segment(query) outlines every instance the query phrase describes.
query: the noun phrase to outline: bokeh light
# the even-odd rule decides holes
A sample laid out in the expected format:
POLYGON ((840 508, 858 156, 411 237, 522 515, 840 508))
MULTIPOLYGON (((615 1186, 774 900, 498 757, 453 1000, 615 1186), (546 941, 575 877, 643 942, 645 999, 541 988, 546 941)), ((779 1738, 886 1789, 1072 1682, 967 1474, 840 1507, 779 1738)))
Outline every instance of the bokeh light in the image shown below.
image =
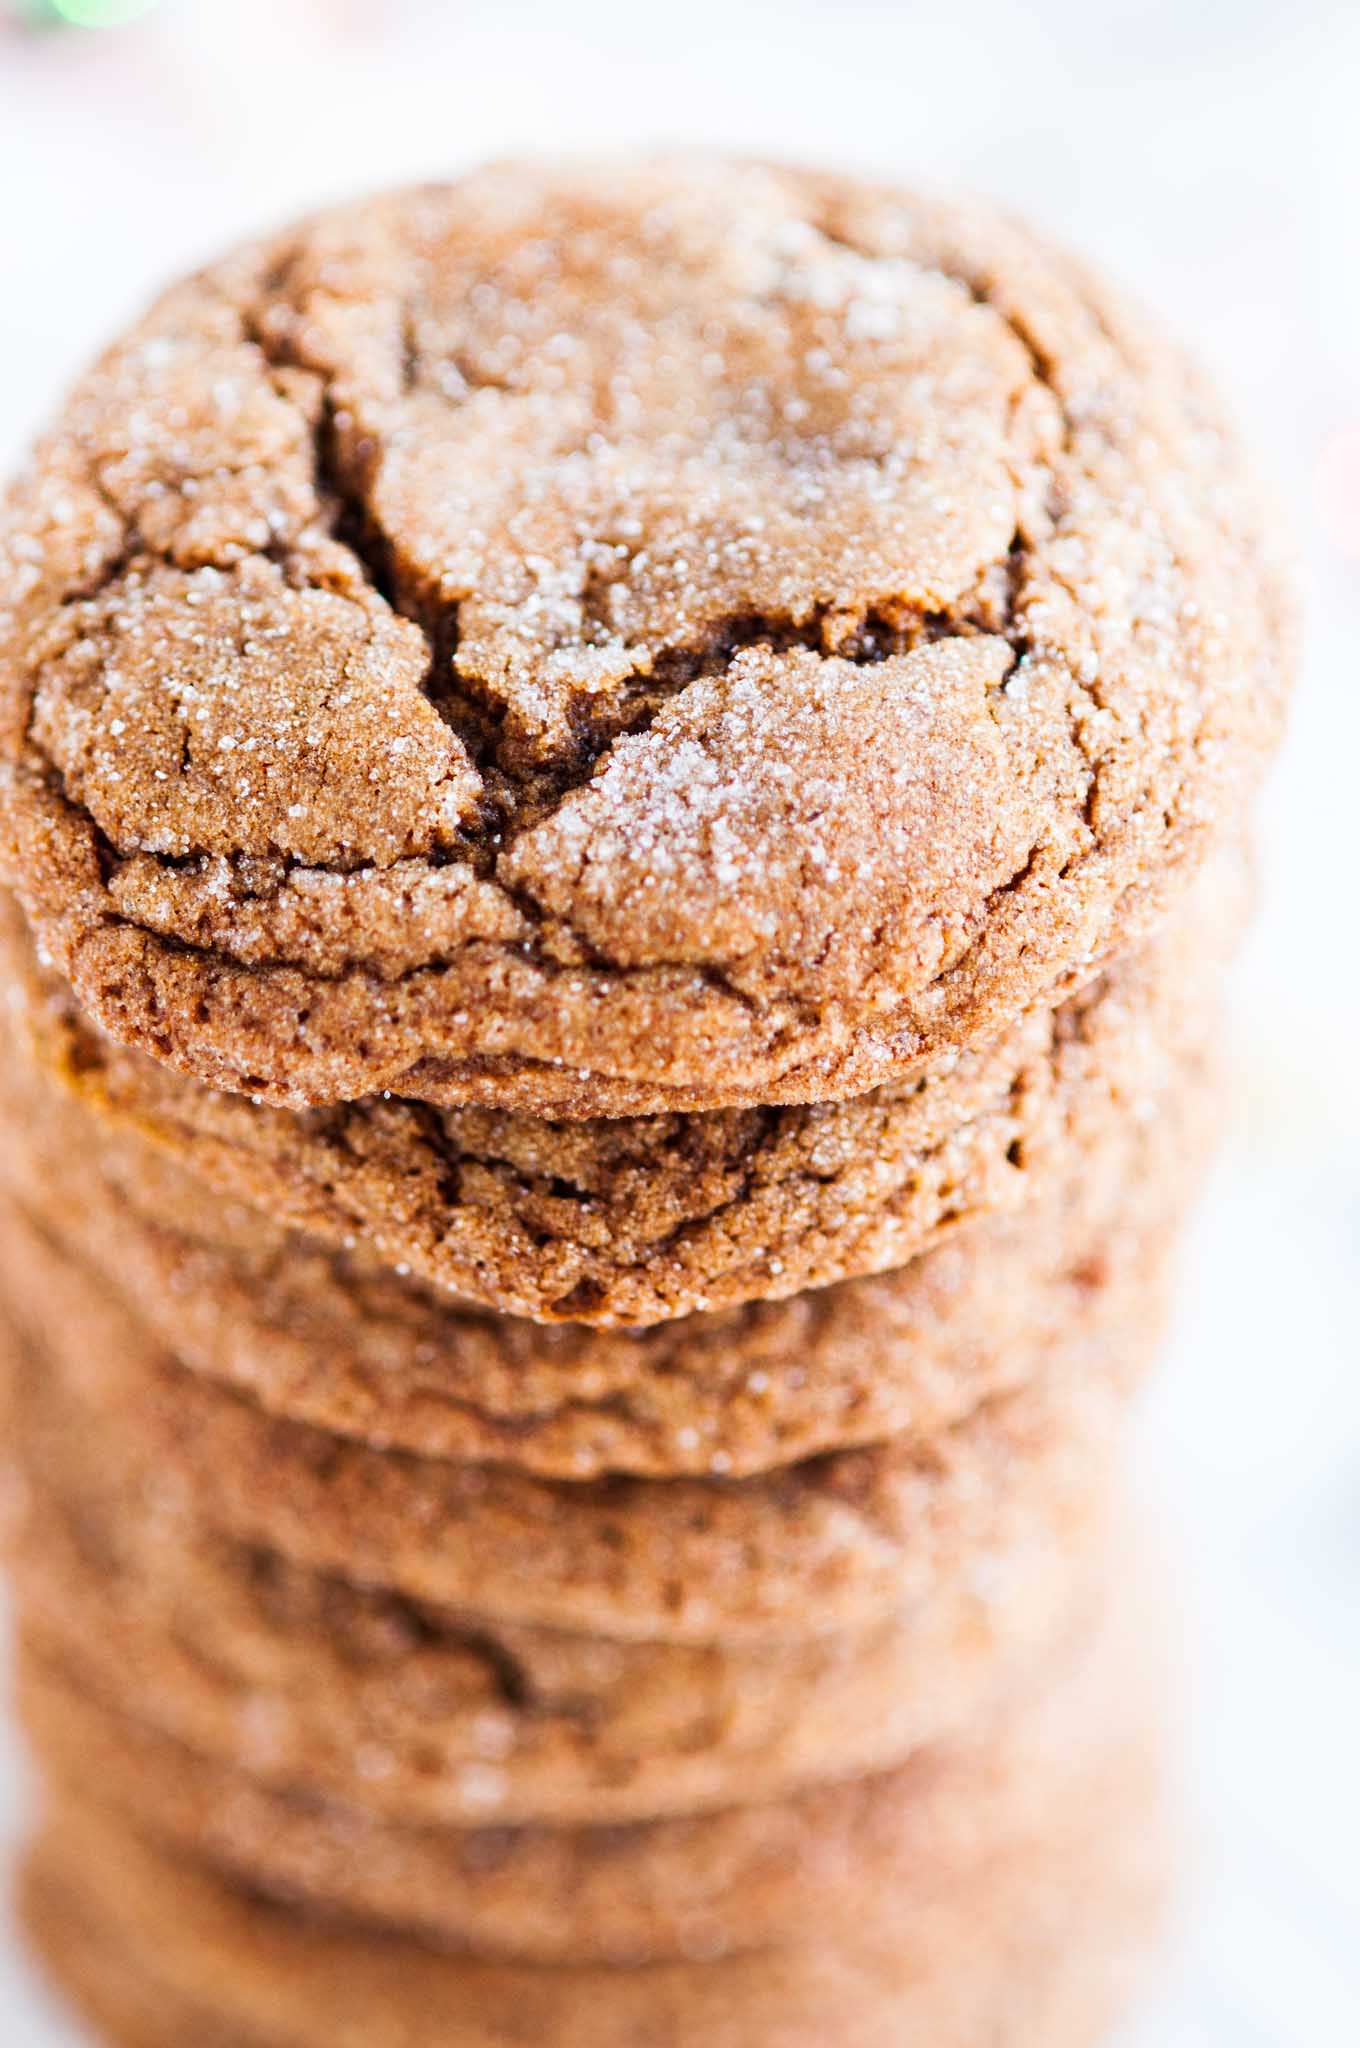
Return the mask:
POLYGON ((51 0, 50 12, 59 21, 75 26, 97 28, 123 25, 151 12, 159 0, 51 0))

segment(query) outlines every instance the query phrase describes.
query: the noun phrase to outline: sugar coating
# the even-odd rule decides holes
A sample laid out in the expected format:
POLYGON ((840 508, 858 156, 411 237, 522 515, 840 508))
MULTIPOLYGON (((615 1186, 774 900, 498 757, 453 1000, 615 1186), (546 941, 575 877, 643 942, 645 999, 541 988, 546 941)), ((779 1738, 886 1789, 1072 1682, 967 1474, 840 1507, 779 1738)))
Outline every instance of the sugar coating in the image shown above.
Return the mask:
POLYGON ((89 375, 9 496, 0 525, 0 866, 61 970, 109 1033, 217 1086, 296 1107, 380 1091, 577 1116, 826 1099, 866 1089, 1003 1024, 1065 977, 1090 971, 1147 923, 1233 816, 1273 738, 1292 644, 1289 600, 1235 448, 1194 376, 1064 257, 988 210, 760 166, 666 159, 613 169, 513 166, 369 201, 239 253, 173 291, 89 375))

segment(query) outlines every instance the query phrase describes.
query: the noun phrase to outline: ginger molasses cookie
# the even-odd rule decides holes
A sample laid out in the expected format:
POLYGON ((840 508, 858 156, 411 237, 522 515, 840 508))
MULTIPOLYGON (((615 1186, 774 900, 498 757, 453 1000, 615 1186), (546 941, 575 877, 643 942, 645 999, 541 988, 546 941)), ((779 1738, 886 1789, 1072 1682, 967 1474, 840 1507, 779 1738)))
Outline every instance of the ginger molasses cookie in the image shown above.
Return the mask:
POLYGON ((193 1368, 251 1393, 267 1411, 420 1455, 509 1463, 551 1477, 590 1477, 604 1472, 748 1474, 831 1449, 937 1429, 1024 1378, 1051 1345, 1137 1316, 1208 1157, 1216 1089, 1193 1072, 1155 1116, 1115 1125, 1101 1145, 1078 1151, 1052 1193, 1019 1212, 978 1219, 896 1272, 632 1331, 537 1325, 463 1304, 417 1278, 395 1274, 360 1244, 346 1251, 281 1227, 259 1210, 223 1199, 153 1143, 84 1114, 78 1100, 0 1055, 0 1104, 6 1135, 0 1178, 44 1231, 134 1304, 160 1342, 193 1368))
POLYGON ((771 1803, 756 1801, 694 1817, 572 1828, 397 1827, 364 1808, 277 1791, 108 1706, 43 1650, 24 1642, 19 1659, 19 1709, 43 1774, 60 1803, 101 1806, 187 1860, 207 1863, 274 1896, 385 1923, 457 1950, 544 1962, 636 1964, 643 1961, 719 1956, 848 1928, 889 1888, 905 1921, 950 1889, 981 1841, 1013 1842, 1033 1833, 1110 1738, 1106 1721, 1129 1675, 1114 1670, 1092 1607, 1077 1633, 981 1714, 893 1772, 853 1778, 771 1803))
POLYGON ((7 498, 0 535, 0 860, 43 944, 110 1036, 219 1088, 296 1107, 376 1094, 580 1118, 810 1101, 865 1092, 1061 998, 1156 917, 1239 813, 1274 739, 1292 653, 1290 605, 1234 441, 1177 355, 1124 320, 1076 266, 1004 214, 829 177, 739 163, 659 160, 611 168, 513 165, 344 208, 240 252, 172 291, 87 376, 7 498))
MULTIPOLYGON (((155 1846, 86 1785, 56 1794, 21 1887, 24 1922, 58 1981, 128 2048, 181 2039, 217 2048, 379 2048, 505 2048, 528 2039, 581 2048, 712 2042, 719 2048, 901 2048, 904 2041, 977 2048, 1092 2048, 1137 1983, 1159 1930, 1167 1864, 1157 1733, 1140 1678, 1147 1655, 1129 1644, 1105 1664, 1104 1704, 1079 1715, 1079 1733, 1009 1801, 947 1825, 938 1796, 921 1807, 866 1798, 858 1814, 870 1832, 919 1843, 933 1880, 907 1856, 846 1920, 830 1909, 810 1933, 752 1952, 621 1969, 472 1960, 358 1919, 309 1913, 155 1846)), ((898 1785, 920 1792, 921 1775, 898 1785)))
POLYGON ((998 1555, 963 1558, 950 1583, 853 1629, 823 1628, 811 1613, 801 1634, 773 1640, 697 1643, 610 1639, 438 1605, 316 1570, 190 1519, 174 1474, 154 1459, 139 1463, 45 1371, 43 1361, 7 1346, 3 1547, 26 1634, 97 1698, 281 1792, 365 1809, 403 1824, 620 1821, 772 1798, 808 1784, 892 1765, 979 1715, 1074 1628, 1107 1553, 1108 1502, 1079 1527, 1035 1520, 998 1555))
POLYGON ((153 1848, 84 1807, 52 1816, 20 1874, 19 1903, 22 1928, 54 1985, 116 2048, 163 2048, 168 2041, 200 2048, 448 2048, 517 2048, 528 2039, 566 2048, 635 2048, 642 2039, 677 2048, 699 2039, 715 2048, 902 2048, 906 2042, 969 2048, 1094 2048, 1143 1984, 1162 1934, 1169 1862, 1148 1763, 1133 1753, 1088 1788, 1083 1821, 1048 1827, 1042 1840, 980 1858, 970 1881, 904 1924, 894 1920, 891 1896, 854 1933, 741 1956, 619 1969, 596 1965, 539 1967, 450 1956, 410 1938, 284 1908, 153 1848))
POLYGON ((113 1124, 170 1153, 216 1191, 345 1250, 354 1244, 464 1298, 540 1320, 637 1325, 768 1298, 899 1265, 978 1218, 1040 1201, 1118 1133, 1161 1116, 1189 1066, 1202 1062, 1247 897, 1244 859, 1236 845, 1210 864, 1157 939, 1126 955, 1055 1011, 1032 1009, 997 1038, 944 1059, 920 1076, 841 1103, 561 1124, 482 1108, 443 1109, 393 1096, 298 1113, 204 1088, 95 1031, 33 952, 13 911, 0 909, 0 957, 10 981, 11 1026, 22 1089, 34 1068, 77 1097, 94 1124, 113 1124))
POLYGON ((1121 1422, 1158 1337, 1160 1303, 1098 1344, 1078 1341, 1037 1362, 1035 1378, 934 1435, 893 1439, 739 1480, 704 1478, 547 1481, 508 1467, 457 1463, 382 1450, 267 1414, 247 1397, 205 1379, 159 1351, 119 1300, 14 1217, 0 1236, 4 1305, 50 1381, 63 1391, 113 1470, 153 1469, 206 1526, 313 1567, 493 1618, 634 1640, 738 1643, 833 1631, 949 1600, 1019 1546, 1074 1543, 1108 1498, 1121 1422))
POLYGON ((939 1599, 853 1629, 735 1645, 615 1641, 465 1613, 324 1574, 194 1525, 146 1489, 131 1502, 54 1493, 29 1451, 7 1471, 5 1548, 25 1633, 87 1693, 219 1765, 298 1803, 355 1808, 403 1826, 619 1823, 774 1799, 802 1788, 892 1766, 973 1719, 1046 1658, 1089 1599, 1104 1526, 1062 1549, 1037 1537, 939 1599))
POLYGON ((249 1393, 269 1412, 421 1456, 511 1464, 547 1477, 586 1478, 606 1473, 746 1475, 829 1450, 937 1429, 1020 1380, 1051 1345, 1140 1314, 1203 1168, 1213 1092, 1198 1083, 1154 1120, 1112 1144, 1108 1160, 1080 1154, 1075 1185, 1031 1211, 980 1220, 896 1272, 636 1331, 536 1325, 462 1304, 363 1255, 331 1248, 218 1198, 148 1146, 91 1144, 43 1152, 39 1185, 28 1176, 39 1162, 10 1122, 1 1172, 46 1232, 136 1304, 158 1342, 196 1370, 249 1393))

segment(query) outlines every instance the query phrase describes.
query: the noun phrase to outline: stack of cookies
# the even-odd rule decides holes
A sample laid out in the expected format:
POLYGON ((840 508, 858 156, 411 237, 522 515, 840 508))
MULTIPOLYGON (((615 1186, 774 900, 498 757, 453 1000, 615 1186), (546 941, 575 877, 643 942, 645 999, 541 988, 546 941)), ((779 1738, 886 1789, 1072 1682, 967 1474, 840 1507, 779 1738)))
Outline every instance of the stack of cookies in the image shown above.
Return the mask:
POLYGON ((669 161, 606 170, 511 167, 343 210, 231 257, 173 292, 91 372, 9 496, 0 543, 0 865, 2 873, 6 1522, 18 1616, 18 1695, 46 1788, 22 1909, 51 1970, 109 2039, 136 2048, 691 2048, 1067 2048, 1100 2035, 1157 1920, 1154 1698, 1118 1478, 1123 1417, 1156 1341, 1173 1241, 1211 1130, 1215 1009, 1247 897, 1247 807, 1278 727, 1291 644, 1285 588, 1232 441, 1193 373, 1071 260, 985 209, 755 165, 669 161))

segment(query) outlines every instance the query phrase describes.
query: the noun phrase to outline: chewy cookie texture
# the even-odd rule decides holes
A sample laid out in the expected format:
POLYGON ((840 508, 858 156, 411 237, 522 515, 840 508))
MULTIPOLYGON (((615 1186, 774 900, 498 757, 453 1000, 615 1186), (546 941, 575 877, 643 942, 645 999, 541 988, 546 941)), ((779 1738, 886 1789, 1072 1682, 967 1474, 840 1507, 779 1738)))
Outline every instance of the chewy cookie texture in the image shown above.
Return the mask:
POLYGON ((661 163, 627 173, 510 169, 341 211, 231 258, 174 291, 88 375, 10 496, 0 543, 0 748, 6 868, 46 946, 109 1033, 211 1083, 293 1105, 377 1091, 574 1115, 810 1100, 856 1092, 994 1030, 1116 949, 1194 868, 1218 821, 1247 795, 1276 726, 1288 656, 1286 602, 1234 448, 1196 379, 1068 262, 1005 217, 799 173, 661 163))
POLYGON ((359 1243, 460 1297, 542 1320, 631 1325, 744 1303, 901 1265, 977 1217, 1032 1204, 1079 1159, 1084 1185, 1098 1183, 1104 1154, 1159 1116, 1182 1074, 1202 1060, 1245 894, 1242 858, 1234 843, 1211 862, 1166 928, 1054 1012, 1034 1010, 1009 1031, 916 1079, 847 1102, 770 1110, 554 1125, 488 1111, 443 1111, 392 1097, 296 1115, 199 1087, 94 1032, 10 918, 0 921, 0 947, 24 1063, 85 1103, 97 1130, 110 1126, 187 1165, 207 1186, 345 1250, 359 1243))
POLYGON ((577 2048, 1094 2048, 1146 1962, 1163 1895, 1155 1628, 1120 1504, 1123 1423, 1157 1344, 1178 1232, 1212 1134, 1220 996, 1249 897, 1249 805, 1277 732, 1294 653, 1291 592, 1236 442, 1194 369, 1077 263, 1001 213, 805 171, 665 158, 616 167, 508 166, 343 208, 232 255, 168 293, 83 379, 0 509, 0 1377, 3 1537, 18 1618, 19 1703, 47 1793, 20 1900, 35 1947, 88 2020, 122 2048, 577 2048))
POLYGON ((1031 1354, 1136 1317, 1197 1180, 1214 1101, 1202 1058, 1152 1118, 1118 1126, 1109 1144, 1068 1161, 1051 1196, 1015 1211, 978 1217, 900 1269, 780 1299, 629 1330, 540 1325, 477 1308, 387 1266, 362 1239, 343 1250, 279 1225, 267 1212, 217 1196, 168 1155, 128 1131, 96 1133, 81 1109, 0 1062, 8 1148, 0 1174, 32 1220, 143 1313, 161 1345, 209 1377, 248 1392, 266 1410, 352 1438, 426 1456, 510 1463, 548 1478, 592 1478, 605 1473, 749 1475, 827 1450, 945 1426, 1015 1383, 1031 1354))

